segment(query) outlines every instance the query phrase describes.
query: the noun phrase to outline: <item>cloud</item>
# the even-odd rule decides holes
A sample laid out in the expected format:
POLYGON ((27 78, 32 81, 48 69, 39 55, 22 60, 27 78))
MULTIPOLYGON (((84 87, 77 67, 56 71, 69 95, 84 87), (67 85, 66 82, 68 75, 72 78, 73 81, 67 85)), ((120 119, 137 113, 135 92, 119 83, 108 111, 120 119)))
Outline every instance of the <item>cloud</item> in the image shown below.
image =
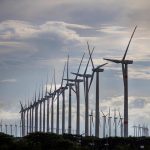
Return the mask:
POLYGON ((3 79, 5 80, 1 80, 0 83, 14 83, 18 81, 15 79, 3 79))
POLYGON ((105 26, 100 26, 102 27, 98 30, 96 31, 98 31, 111 34, 127 34, 126 27, 118 26, 111 26, 103 25, 105 26))
POLYGON ((133 101, 130 103, 130 108, 144 108, 145 107, 145 103, 147 101, 144 99, 137 99, 133 101))
MULTIPOLYGON (((4 111, 0 111, 0 116, 1 120, 6 120, 4 121, 9 120, 10 121, 11 119, 11 121, 18 120, 20 114, 18 112, 14 112, 3 110, 4 111)), ((9 123, 10 123, 11 122, 9 122, 9 123)))

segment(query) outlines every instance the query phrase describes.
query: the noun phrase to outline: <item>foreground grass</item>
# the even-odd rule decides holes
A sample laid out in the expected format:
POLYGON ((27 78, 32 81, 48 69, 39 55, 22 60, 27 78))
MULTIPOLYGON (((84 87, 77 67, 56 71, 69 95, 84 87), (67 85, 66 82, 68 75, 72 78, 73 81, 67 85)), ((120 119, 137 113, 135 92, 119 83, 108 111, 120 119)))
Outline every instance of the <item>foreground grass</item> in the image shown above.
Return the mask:
POLYGON ((142 148, 141 146, 144 146, 144 150, 150 150, 150 138, 143 137, 139 138, 132 138, 134 137, 124 138, 115 137, 104 139, 103 139, 92 137, 86 137, 71 135, 66 134, 62 135, 58 135, 50 133, 45 133, 37 132, 28 135, 22 138, 16 138, 9 135, 3 134, 5 133, 0 133, 0 150, 106 150, 104 149, 113 150, 138 150, 142 148))

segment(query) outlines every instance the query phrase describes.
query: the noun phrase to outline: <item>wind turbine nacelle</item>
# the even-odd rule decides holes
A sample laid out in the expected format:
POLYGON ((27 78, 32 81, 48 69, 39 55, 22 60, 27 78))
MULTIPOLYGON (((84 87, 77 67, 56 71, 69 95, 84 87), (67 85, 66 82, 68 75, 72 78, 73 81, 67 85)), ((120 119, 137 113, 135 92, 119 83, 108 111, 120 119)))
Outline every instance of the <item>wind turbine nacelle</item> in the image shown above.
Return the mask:
POLYGON ((81 79, 76 79, 73 81, 78 82, 83 82, 83 80, 81 79))
POLYGON ((71 83, 69 83, 65 85, 69 86, 74 86, 76 84, 71 83))
POLYGON ((64 89, 69 89, 67 88, 69 87, 65 86, 60 88, 63 90, 64 89))
POLYGON ((133 60, 124 60, 123 63, 126 64, 133 64, 133 60))
POLYGON ((92 71, 97 72, 103 72, 105 70, 100 68, 94 68, 96 69, 92 69, 92 71))
POLYGON ((89 78, 93 76, 90 74, 86 74, 82 76, 89 78))

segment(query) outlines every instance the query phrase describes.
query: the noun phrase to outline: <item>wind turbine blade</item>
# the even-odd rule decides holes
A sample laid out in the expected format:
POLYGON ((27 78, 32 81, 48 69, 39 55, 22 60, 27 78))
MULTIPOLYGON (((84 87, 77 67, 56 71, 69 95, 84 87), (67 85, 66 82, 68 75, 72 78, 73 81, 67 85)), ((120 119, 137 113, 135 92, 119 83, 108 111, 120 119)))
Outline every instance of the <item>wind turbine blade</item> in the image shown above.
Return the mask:
POLYGON ((71 86, 72 91, 75 93, 76 93, 75 89, 71 86))
MULTIPOLYGON (((71 74, 73 74, 77 76, 83 77, 83 74, 81 74, 77 73, 79 74, 71 72, 71 74)), ((67 80, 69 80, 68 78, 67 80)))
MULTIPOLYGON (((77 73, 78 74, 82 63, 83 59, 85 55, 85 53, 84 53, 80 62, 79 67, 77 73)), ((76 78, 75 78, 76 80, 78 76, 76 74, 76 78)))
POLYGON ((29 98, 28 100, 28 109, 30 105, 29 102, 29 98))
POLYGON ((104 117, 105 115, 102 110, 101 111, 103 115, 104 117))
POLYGON ((114 59, 102 58, 105 60, 116 63, 121 63, 121 61, 119 60, 114 59))
POLYGON ((136 25, 132 34, 128 44, 124 55, 122 61, 125 60, 126 55, 129 47, 134 34, 137 27, 136 25))
POLYGON ((96 72, 93 71, 92 75, 89 86, 88 90, 90 90, 90 88, 94 78, 94 73, 96 72))
POLYGON ((119 119, 118 125, 118 127, 121 121, 121 119, 119 119))
POLYGON ((36 101, 36 90, 35 92, 35 103, 36 101))
POLYGON ((42 99, 43 97, 43 80, 42 82, 42 99))
POLYGON ((109 108, 109 118, 110 116, 110 106, 109 108))
POLYGON ((100 68, 106 65, 107 64, 109 63, 104 63, 106 64, 99 65, 95 68, 92 70, 95 71, 100 68))
POLYGON ((98 67, 100 68, 108 64, 109 63, 105 63, 101 65, 98 67))
POLYGON ((62 79, 61 84, 61 88, 63 84, 63 80, 65 71, 66 63, 65 63, 63 71, 62 79))
POLYGON ((55 102, 57 98, 58 97, 62 94, 65 89, 65 88, 62 90, 60 90, 62 91, 58 93, 58 96, 57 94, 55 98, 54 96, 54 102, 55 102))
POLYGON ((40 100, 40 86, 39 89, 39 93, 38 100, 40 100))
POLYGON ((109 113, 106 115, 105 116, 109 115, 109 113))
MULTIPOLYGON (((90 56, 87 63, 84 73, 85 76, 89 63, 90 59, 90 56)), ((94 48, 91 53, 92 56, 94 50, 94 48)))
POLYGON ((55 92, 56 90, 56 84, 55 73, 55 68, 54 71, 54 80, 55 92))
POLYGON ((50 90, 50 94, 52 91, 52 90, 53 78, 52 78, 50 90))
MULTIPOLYGON (((94 64, 92 59, 92 55, 91 54, 89 44, 87 40, 87 43, 89 54, 91 62, 93 68, 94 70, 94 64)), ((94 50, 94 47, 93 48, 94 50)))
POLYGON ((23 109, 23 106, 20 100, 21 109, 23 109))

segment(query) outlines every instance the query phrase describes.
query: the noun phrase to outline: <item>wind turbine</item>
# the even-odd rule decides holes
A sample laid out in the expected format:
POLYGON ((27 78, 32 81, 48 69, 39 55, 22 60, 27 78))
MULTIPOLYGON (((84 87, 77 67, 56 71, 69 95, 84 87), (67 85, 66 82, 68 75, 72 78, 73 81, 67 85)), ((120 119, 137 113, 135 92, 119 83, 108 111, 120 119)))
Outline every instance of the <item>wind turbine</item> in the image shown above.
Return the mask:
POLYGON ((106 134, 105 135, 106 125, 106 118, 108 114, 106 115, 102 112, 104 111, 101 111, 103 115, 102 118, 103 116, 103 138, 105 138, 106 134))
MULTIPOLYGON (((55 72, 55 69, 54 71, 54 77, 55 89, 54 93, 55 93, 53 98, 52 99, 52 109, 51 107, 52 111, 52 118, 51 119, 53 120, 53 108, 53 104, 55 100, 54 97, 55 99, 55 94, 56 96, 57 104, 56 108, 57 106, 56 119, 56 133, 59 134, 59 99, 60 91, 61 87, 57 89, 56 88, 55 72)), ((51 127, 51 128, 53 131, 52 127, 53 125, 51 127)), ((53 123, 53 122, 52 120, 52 125, 53 123)))
MULTIPOLYGON (((56 133, 59 134, 59 97, 62 89, 62 84, 63 84, 63 82, 61 82, 61 86, 57 90, 55 90, 56 94, 57 94, 56 100, 57 99, 57 118, 56 118, 56 133)), ((65 66, 64 64, 63 75, 62 75, 62 81, 63 81, 63 76, 64 76, 65 66)), ((55 71, 54 74, 55 74, 55 71)), ((57 83, 55 82, 55 83, 57 83)), ((57 85, 55 84, 55 85, 57 85)), ((54 75, 55 76, 55 75, 54 75)))
POLYGON ((92 130, 93 118, 93 110, 91 110, 91 114, 89 114, 90 120, 90 136, 92 136, 92 130))
MULTIPOLYGON (((39 93, 39 100, 38 100, 40 108, 39 106, 39 131, 42 132, 42 101, 43 93, 43 89, 42 90, 42 94, 41 95, 42 95, 40 99, 40 92, 39 93)), ((41 87, 43 88, 43 86, 41 87)))
POLYGON ((3 124, 2 126, 2 119, 1 122, 0 127, 2 133, 3 124))
POLYGON ((116 109, 114 109, 114 123, 115 129, 114 127, 115 134, 115 138, 117 135, 117 120, 116 113, 116 109))
POLYGON ((20 119, 20 138, 22 135, 22 121, 20 119))
POLYGON ((66 86, 68 87, 69 91, 69 104, 68 117, 68 134, 71 134, 71 128, 72 130, 71 121, 71 102, 72 102, 71 98, 72 94, 71 96, 72 93, 70 92, 74 89, 71 87, 75 85, 74 84, 69 82, 70 78, 69 80, 69 70, 68 72, 69 66, 69 56, 68 54, 67 63, 67 80, 66 78, 67 82, 66 86))
POLYGON ((12 126, 14 125, 10 124, 10 128, 11 134, 12 136, 12 126))
POLYGON ((60 92, 61 95, 62 93, 62 134, 66 133, 65 132, 65 90, 68 89, 67 87, 67 83, 66 86, 63 86, 63 79, 64 81, 63 77, 64 79, 64 75, 66 64, 67 63, 65 63, 63 72, 61 85, 60 92))
POLYGON ((45 98, 44 96, 45 102, 47 99, 47 132, 49 132, 49 95, 47 95, 48 93, 47 89, 48 79, 48 75, 47 77, 46 85, 45 98))
POLYGON ((29 99, 28 101, 28 105, 26 109, 27 113, 26 116, 27 114, 26 118, 27 116, 27 135, 29 132, 29 99))
POLYGON ((49 95, 47 97, 47 132, 49 132, 49 101, 52 96, 51 93, 52 88, 52 84, 51 82, 50 93, 48 93, 49 95))
POLYGON ((34 101, 33 104, 31 106, 31 131, 33 134, 34 130, 34 101))
POLYGON ((133 60, 127 60, 125 59, 127 54, 128 50, 129 47, 134 34, 137 27, 137 26, 135 27, 130 39, 125 52, 123 57, 122 60, 114 59, 105 59, 104 57, 104 60, 106 60, 119 64, 117 63, 121 63, 122 67, 123 80, 124 84, 124 136, 127 137, 128 137, 128 65, 133 63, 133 60))
MULTIPOLYGON (((93 77, 92 76, 91 74, 86 74, 88 66, 90 60, 90 56, 86 66, 85 70, 83 74, 75 73, 71 73, 73 74, 77 75, 75 76, 83 77, 84 82, 84 86, 85 98, 85 136, 88 136, 89 134, 89 111, 88 113, 89 109, 89 78, 93 77)), ((91 56, 94 50, 94 47, 91 53, 91 56)))
POLYGON ((120 113, 120 110, 119 113, 119 119, 118 126, 120 122, 120 136, 123 137, 123 119, 120 113))
POLYGON ((36 91, 35 93, 35 100, 33 106, 34 104, 35 112, 35 119, 34 117, 35 121, 35 132, 39 131, 38 130, 38 101, 36 99, 36 91))
POLYGON ((135 128, 136 134, 135 134, 137 138, 138 136, 138 127, 136 125, 135 128))
POLYGON ((30 127, 29 125, 30 128, 29 129, 30 134, 32 131, 32 103, 31 101, 29 108, 29 114, 30 118, 29 123, 30 127))
MULTIPOLYGON (((83 82, 83 80, 79 79, 76 78, 79 76, 76 75, 75 79, 67 79, 67 81, 74 82, 75 88, 76 97, 77 101, 77 109, 76 124, 76 134, 79 135, 80 133, 80 82, 83 82)), ((84 53, 81 60, 80 64, 78 68, 77 74, 78 74, 83 60, 85 53, 84 53)))
MULTIPOLYGON (((22 129, 22 136, 26 135, 25 134, 25 110, 22 105, 20 101, 21 108, 20 113, 21 113, 21 117, 22 129)), ((6 125, 5 126, 6 128, 6 125)))
POLYGON ((17 138, 17 124, 15 124, 15 135, 17 138))
POLYGON ((139 123, 138 128, 138 137, 142 136, 141 135, 141 128, 139 123))
POLYGON ((135 138, 136 136, 136 127, 137 126, 133 125, 134 135, 135 138))
POLYGON ((54 72, 54 84, 55 88, 53 92, 52 93, 50 89, 49 97, 50 95, 52 97, 51 102, 51 133, 55 132, 54 131, 54 101, 56 93, 56 87, 55 74, 55 69, 54 72))
MULTIPOLYGON (((45 100, 47 99, 45 98, 47 94, 47 91, 45 92, 45 97, 43 96, 43 94, 42 94, 42 102, 43 102, 43 132, 45 132, 45 100)), ((46 87, 46 90, 47 90, 47 87, 46 87)), ((43 88, 42 89, 43 90, 43 88)), ((43 92, 42 92, 43 93, 43 92)))
POLYGON ((7 135, 7 126, 9 125, 5 124, 5 131, 7 135))
POLYGON ((111 118, 112 118, 110 114, 110 107, 109 109, 108 120, 109 132, 109 137, 111 137, 111 118))
POLYGON ((89 46, 89 45, 87 42, 90 58, 93 69, 91 70, 93 71, 89 87, 89 90, 92 83, 94 76, 95 72, 96 74, 96 101, 95 105, 96 103, 95 109, 96 107, 96 112, 95 127, 95 136, 98 137, 99 137, 99 72, 103 72, 105 70, 100 68, 104 66, 108 63, 105 63, 96 67, 94 67, 94 65, 91 54, 89 46))

